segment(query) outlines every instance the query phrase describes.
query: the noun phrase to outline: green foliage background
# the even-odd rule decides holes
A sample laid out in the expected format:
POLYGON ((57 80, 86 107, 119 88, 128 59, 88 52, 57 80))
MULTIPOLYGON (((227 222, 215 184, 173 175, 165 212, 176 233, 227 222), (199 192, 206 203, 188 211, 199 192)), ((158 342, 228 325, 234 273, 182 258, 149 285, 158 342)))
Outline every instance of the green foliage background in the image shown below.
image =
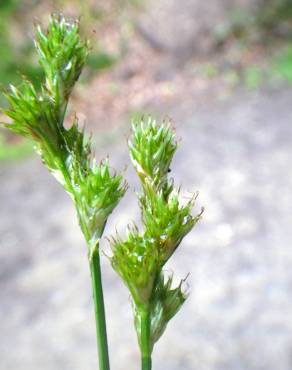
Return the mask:
MULTIPOLYGON (((11 36, 11 23, 20 10, 21 6, 21 2, 18 0, 5 0, 0 3, 0 56, 1 54, 0 63, 0 84, 5 86, 11 83, 16 83, 20 81, 22 75, 24 75, 35 82, 39 80, 41 76, 41 71, 39 67, 32 59, 32 54, 33 46, 31 42, 26 43, 20 47, 16 46, 11 36)), ((1 97, 1 104, 3 101, 3 97, 1 97)))

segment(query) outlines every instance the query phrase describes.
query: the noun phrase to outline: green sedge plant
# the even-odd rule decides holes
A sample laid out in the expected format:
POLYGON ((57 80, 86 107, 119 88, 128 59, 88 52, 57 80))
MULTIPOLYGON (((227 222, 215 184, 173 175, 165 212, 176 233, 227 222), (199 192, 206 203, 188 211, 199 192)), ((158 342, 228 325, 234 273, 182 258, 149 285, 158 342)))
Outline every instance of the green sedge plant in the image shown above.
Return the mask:
POLYGON ((133 123, 132 128, 132 137, 128 142, 129 150, 132 163, 141 183, 141 192, 138 194, 142 217, 143 229, 141 233, 135 224, 128 227, 127 236, 124 240, 118 235, 111 239, 111 247, 112 251, 111 262, 113 268, 123 280, 129 289, 133 301, 134 321, 141 353, 141 370, 148 370, 152 368, 151 354, 155 343, 162 335, 169 321, 179 310, 187 297, 182 287, 183 279, 177 287, 172 287, 172 276, 166 277, 163 268, 180 244, 182 240, 191 230, 200 218, 203 211, 193 217, 191 212, 197 199, 195 195, 183 205, 180 200, 180 189, 175 187, 172 179, 168 177, 173 156, 177 148, 174 131, 172 130, 169 122, 165 122, 159 125, 150 117, 133 123))
POLYGON ((89 43, 80 38, 78 22, 69 22, 63 16, 53 15, 46 32, 40 26, 36 26, 35 39, 35 44, 41 66, 45 76, 45 80, 38 92, 32 83, 24 79, 20 87, 11 86, 6 95, 8 107, 2 111, 13 122, 3 124, 15 133, 33 140, 35 148, 45 165, 73 200, 77 213, 79 223, 88 247, 88 256, 92 280, 93 297, 94 301, 100 370, 109 370, 109 361, 106 328, 103 294, 100 265, 99 244, 107 219, 126 191, 126 184, 120 174, 111 173, 108 160, 104 160, 99 163, 93 158, 91 141, 86 136, 84 130, 79 130, 76 117, 70 129, 64 128, 64 121, 70 96, 74 86, 80 75, 86 61, 89 51, 89 43))
MULTIPOLYGON (((127 184, 122 175, 110 170, 109 160, 105 159, 97 163, 93 155, 91 138, 86 136, 84 130, 79 128, 76 117, 68 130, 64 125, 69 98, 86 62, 90 48, 88 41, 81 39, 78 21, 67 21, 63 16, 53 15, 45 32, 41 26, 36 26, 35 37, 35 46, 38 53, 39 62, 45 77, 40 89, 36 89, 33 83, 24 79, 19 87, 11 85, 5 94, 9 108, 1 110, 11 121, 3 124, 8 129, 33 141, 36 150, 45 165, 70 196, 75 206, 79 223, 87 245, 88 257, 91 274, 100 370, 110 370, 100 260, 100 243, 108 218, 127 190, 127 184)), ((127 236, 124 240, 118 235, 110 239, 112 254, 109 258, 112 266, 128 287, 133 301, 134 320, 141 352, 141 370, 150 370, 152 366, 151 354, 155 343, 163 333, 169 320, 177 313, 186 299, 186 295, 182 288, 183 280, 176 288, 172 286, 172 277, 166 277, 163 268, 180 244, 185 235, 190 232, 201 216, 202 212, 193 217, 192 212, 196 197, 194 196, 184 204, 180 201, 180 191, 168 177, 173 156, 177 148, 174 131, 168 122, 158 124, 151 117, 139 120, 132 125, 132 137, 129 142, 130 157, 141 182, 141 190, 139 201, 142 213, 143 232, 134 225, 128 228, 127 236)))

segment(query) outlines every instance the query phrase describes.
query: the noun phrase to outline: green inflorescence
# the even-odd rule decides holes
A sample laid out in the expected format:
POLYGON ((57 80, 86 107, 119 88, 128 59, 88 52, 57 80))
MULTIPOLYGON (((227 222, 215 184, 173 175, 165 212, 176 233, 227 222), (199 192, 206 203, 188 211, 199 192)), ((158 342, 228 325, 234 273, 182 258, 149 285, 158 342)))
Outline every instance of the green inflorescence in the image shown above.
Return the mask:
MULTIPOLYGON (((25 79, 19 87, 11 85, 6 95, 8 107, 2 111, 11 120, 2 124, 10 130, 32 140, 43 162, 74 201, 80 226, 87 242, 96 318, 97 340, 100 370, 110 370, 109 361, 99 255, 99 242, 108 218, 123 196, 128 187, 122 175, 111 171, 108 159, 97 162, 93 157, 91 138, 86 136, 84 130, 79 129, 77 117, 68 130, 64 125, 68 102, 74 86, 82 71, 89 52, 89 42, 80 38, 78 22, 71 22, 59 15, 53 15, 46 32, 37 25, 35 45, 38 52, 39 62, 45 77, 40 89, 36 89, 33 83, 25 79)), ((142 370, 151 370, 151 354, 155 343, 163 333, 169 321, 179 310, 187 297, 182 287, 183 279, 177 287, 173 288, 172 277, 166 277, 163 269, 184 238, 199 220, 203 211, 196 215, 191 214, 196 200, 196 195, 183 204, 180 199, 180 189, 175 187, 172 179, 169 179, 170 166, 177 147, 174 132, 169 122, 158 124, 150 117, 133 122, 132 137, 128 143, 132 163, 140 179, 142 188, 139 199, 144 229, 140 232, 137 226, 129 227, 126 239, 122 239, 119 235, 111 239, 112 256, 110 257, 112 266, 128 287, 133 299, 136 329, 141 350, 142 370)))
POLYGON ((142 192, 139 196, 144 230, 141 234, 136 226, 129 228, 127 238, 123 241, 119 236, 112 238, 111 243, 112 253, 111 262, 112 266, 121 277, 130 290, 134 302, 135 322, 139 341, 141 346, 141 316, 143 312, 148 311, 150 316, 150 346, 152 349, 154 344, 162 334, 168 322, 180 308, 186 298, 181 284, 176 288, 172 288, 172 278, 164 278, 163 267, 182 241, 201 217, 202 211, 194 217, 191 212, 195 202, 196 195, 185 204, 181 204, 179 197, 179 189, 174 188, 173 181, 168 176, 172 159, 177 147, 175 140, 175 135, 168 122, 158 124, 150 117, 134 123, 132 127, 133 135, 128 144, 133 165, 140 179, 142 187, 142 192))
POLYGON ((121 175, 110 173, 108 159, 97 164, 93 158, 90 138, 86 138, 84 130, 79 130, 77 118, 75 118, 71 128, 67 129, 63 126, 68 102, 74 86, 81 73, 87 58, 89 50, 89 43, 80 38, 78 21, 71 22, 59 15, 53 15, 46 32, 40 26, 36 27, 35 45, 38 52, 39 62, 44 72, 45 80, 39 92, 30 81, 24 80, 19 88, 11 85, 6 95, 9 107, 2 111, 13 121, 4 125, 14 132, 33 140, 37 151, 40 155, 44 163, 73 199, 76 207, 80 225, 87 242, 91 247, 97 243, 103 231, 107 218, 124 194, 126 187, 121 175))

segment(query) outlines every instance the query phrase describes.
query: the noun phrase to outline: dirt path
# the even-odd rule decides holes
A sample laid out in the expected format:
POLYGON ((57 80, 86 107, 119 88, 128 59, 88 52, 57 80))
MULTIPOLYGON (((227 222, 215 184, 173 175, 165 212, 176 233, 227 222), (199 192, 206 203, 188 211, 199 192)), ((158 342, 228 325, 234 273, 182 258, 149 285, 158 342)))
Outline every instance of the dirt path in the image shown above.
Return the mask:
MULTIPOLYGON (((186 240, 169 267, 181 278, 191 271, 189 283, 193 291, 181 313, 174 319, 154 353, 154 370, 290 370, 292 366, 292 272, 291 233, 292 177, 291 165, 292 159, 292 107, 292 90, 256 92, 249 95, 239 92, 227 102, 214 105, 205 103, 194 113, 194 106, 189 106, 187 115, 176 107, 171 114, 178 122, 183 116, 185 123, 178 126, 178 134, 184 139, 174 162, 173 173, 186 190, 200 190, 199 204, 206 207, 204 219, 186 240)), ((85 246, 76 222, 73 207, 68 198, 35 158, 11 165, 0 165, 0 191, 0 313, 1 319, 0 370, 92 370, 97 369, 94 326, 85 246)), ((103 264, 110 346, 113 370, 130 370, 139 368, 138 352, 127 291, 104 259, 103 264)), ((128 219, 139 216, 132 190, 110 220, 122 230, 128 219)), ((109 151, 116 167, 123 168, 128 161, 124 140, 118 136, 111 145, 99 151, 105 156, 109 151)), ((127 173, 131 185, 136 186, 137 182, 130 167, 127 173)), ((115 228, 109 227, 106 231, 110 233, 115 228)))

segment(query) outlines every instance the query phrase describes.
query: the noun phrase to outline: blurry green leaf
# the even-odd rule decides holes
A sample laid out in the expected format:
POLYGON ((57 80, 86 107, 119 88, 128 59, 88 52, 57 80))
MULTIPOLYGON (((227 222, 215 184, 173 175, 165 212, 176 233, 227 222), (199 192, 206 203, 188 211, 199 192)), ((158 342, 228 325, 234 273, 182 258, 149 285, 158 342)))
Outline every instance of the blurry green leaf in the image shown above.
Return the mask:
POLYGON ((262 71, 259 67, 254 66, 250 66, 249 68, 248 66, 244 72, 244 82, 246 87, 251 90, 258 88, 262 82, 263 78, 262 71))
POLYGON ((4 12, 5 11, 6 13, 10 13, 16 10, 20 3, 20 0, 1 0, 0 3, 0 12, 4 12))
POLYGON ((292 46, 288 46, 280 55, 276 57, 273 64, 274 72, 281 78, 289 82, 292 82, 292 46))
POLYGON ((91 53, 88 57, 87 64, 93 71, 97 71, 106 69, 112 67, 116 61, 116 58, 115 58, 109 54, 103 53, 99 52, 101 53, 91 53))
POLYGON ((216 65, 211 63, 207 63, 203 65, 203 72, 206 77, 211 78, 216 77, 218 73, 216 65))

